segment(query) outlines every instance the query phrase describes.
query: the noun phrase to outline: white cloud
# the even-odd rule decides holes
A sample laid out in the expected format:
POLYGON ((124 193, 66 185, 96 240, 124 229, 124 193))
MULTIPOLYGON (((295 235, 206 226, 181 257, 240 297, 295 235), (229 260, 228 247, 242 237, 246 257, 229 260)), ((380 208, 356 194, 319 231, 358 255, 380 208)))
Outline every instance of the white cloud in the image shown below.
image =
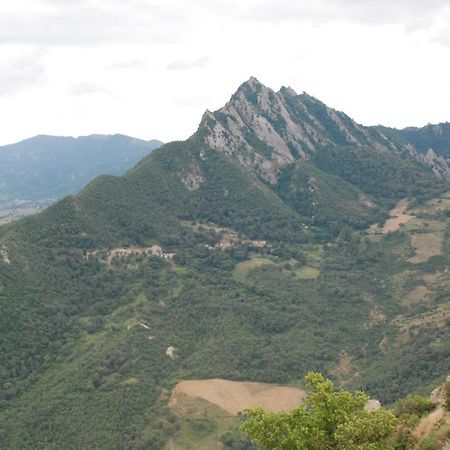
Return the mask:
POLYGON ((244 2, 236 0, 193 0, 186 2, 179 0, 46 0, 16 0, 19 6, 13 7, 13 0, 6 0, 0 7, 0 44, 29 44, 47 46, 92 46, 104 44, 156 42, 161 43, 179 42, 197 26, 202 26, 196 18, 207 14, 212 21, 224 18, 254 22, 280 23, 285 22, 310 23, 318 25, 342 21, 375 25, 400 24, 410 31, 432 26, 449 6, 449 0, 248 0, 244 2))
POLYGON ((3 0, 0 5, 0 121, 2 128, 0 143, 7 143, 36 134, 70 135, 119 132, 144 138, 158 138, 164 141, 186 138, 195 131, 205 109, 217 109, 225 103, 240 83, 253 75, 276 90, 282 85, 290 85, 299 92, 304 90, 366 124, 383 123, 396 126, 418 125, 450 119, 450 0, 189 0, 3 0))
POLYGON ((123 60, 121 61, 117 61, 108 65, 107 68, 115 70, 121 70, 138 69, 142 68, 146 66, 145 62, 141 60, 123 60))
POLYGON ((440 15, 436 23, 432 37, 432 41, 441 45, 446 46, 450 46, 450 3, 446 8, 442 10, 440 15))
POLYGON ((110 95, 111 93, 109 89, 102 85, 91 83, 82 83, 74 85, 70 88, 69 92, 74 95, 77 96, 97 94, 105 94, 110 95))
POLYGON ((174 61, 167 65, 167 70, 182 70, 199 69, 204 67, 210 62, 210 58, 206 56, 198 58, 189 60, 178 60, 174 61))
POLYGON ((114 0, 109 2, 88 0, 78 1, 62 1, 46 0, 39 3, 40 8, 31 8, 27 11, 10 9, 0 14, 0 44, 30 44, 42 46, 92 46, 106 44, 145 42, 161 42, 168 43, 176 41, 181 38, 184 28, 189 25, 179 10, 169 4, 174 3, 170 0, 163 6, 157 2, 140 2, 136 0, 120 2, 114 0))
POLYGON ((216 2, 207 0, 196 0, 196 2, 214 13, 218 13, 237 19, 252 21, 260 21, 273 23, 286 22, 297 22, 301 23, 308 22, 321 25, 331 22, 345 21, 359 23, 376 25, 397 24, 402 24, 412 29, 416 27, 429 26, 449 4, 448 0, 308 0, 249 0, 245 2, 234 0, 216 2))
POLYGON ((13 95, 24 89, 40 85, 43 81, 45 72, 45 68, 41 59, 42 55, 40 52, 32 51, 20 55, 12 54, 14 55, 4 57, 0 62, 0 96, 13 95))

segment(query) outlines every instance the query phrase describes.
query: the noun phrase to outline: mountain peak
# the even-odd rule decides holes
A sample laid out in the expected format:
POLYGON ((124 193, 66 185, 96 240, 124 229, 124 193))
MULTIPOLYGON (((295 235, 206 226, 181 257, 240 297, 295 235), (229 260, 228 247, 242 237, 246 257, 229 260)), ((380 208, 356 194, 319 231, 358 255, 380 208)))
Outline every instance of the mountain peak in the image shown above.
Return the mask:
POLYGON ((369 134, 349 118, 307 95, 299 95, 290 87, 283 86, 278 93, 265 86, 252 76, 242 84, 224 107, 213 113, 207 111, 203 117, 200 127, 206 132, 205 138, 209 146, 229 155, 233 155, 244 165, 253 168, 265 179, 270 182, 276 182, 277 174, 281 168, 297 159, 308 159, 319 147, 341 145, 366 145, 370 139, 369 134))
POLYGON ((265 86, 256 78, 257 77, 251 76, 247 81, 242 84, 247 85, 253 88, 265 86))
POLYGON ((307 160, 313 158, 324 147, 333 148, 350 146, 370 149, 375 152, 394 152, 405 153, 433 168, 436 173, 448 174, 450 170, 446 161, 435 158, 430 154, 426 157, 388 138, 376 129, 360 125, 344 113, 329 107, 318 99, 304 92, 300 96, 290 87, 283 87, 277 92, 262 84, 256 77, 252 76, 240 86, 225 106, 214 112, 206 111, 200 125, 206 143, 212 148, 234 157, 243 165, 255 170, 262 178, 271 183, 276 183, 281 169, 296 160, 307 160))
POLYGON ((248 80, 241 84, 232 98, 241 97, 242 95, 246 97, 252 97, 258 94, 263 91, 272 91, 263 84, 255 77, 251 76, 248 80))

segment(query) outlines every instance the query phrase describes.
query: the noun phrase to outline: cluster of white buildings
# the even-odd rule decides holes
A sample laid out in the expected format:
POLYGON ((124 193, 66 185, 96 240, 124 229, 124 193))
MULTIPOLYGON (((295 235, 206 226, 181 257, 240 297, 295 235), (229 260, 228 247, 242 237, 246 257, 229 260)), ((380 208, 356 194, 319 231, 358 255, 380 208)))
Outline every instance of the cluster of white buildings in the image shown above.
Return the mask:
MULTIPOLYGON (((107 251, 107 261, 109 265, 114 257, 124 257, 134 255, 156 256, 163 258, 167 260, 172 260, 177 253, 163 252, 161 247, 157 245, 153 245, 152 247, 133 247, 115 248, 107 251)), ((85 256, 86 259, 90 257, 99 253, 99 251, 95 250, 97 251, 88 252, 85 256)))

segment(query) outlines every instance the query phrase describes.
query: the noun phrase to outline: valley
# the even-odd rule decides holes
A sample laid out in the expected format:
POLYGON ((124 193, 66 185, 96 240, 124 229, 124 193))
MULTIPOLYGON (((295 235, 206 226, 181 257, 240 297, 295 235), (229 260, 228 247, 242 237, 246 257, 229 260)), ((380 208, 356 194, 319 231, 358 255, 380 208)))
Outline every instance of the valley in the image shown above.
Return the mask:
POLYGON ((11 198, 7 197, 0 197, 0 224, 8 223, 26 216, 35 214, 44 209, 54 202, 54 199, 44 199, 37 201, 11 198))
POLYGON ((373 128, 363 126, 312 97, 283 88, 276 93, 253 78, 241 86, 221 110, 206 112, 197 131, 189 140, 163 145, 121 176, 99 176, 78 194, 66 197, 40 213, 0 227, 0 448, 29 450, 92 449, 175 449, 202 448, 232 448, 239 420, 236 414, 248 405, 286 408, 302 401, 303 377, 309 371, 320 371, 347 389, 363 389, 387 406, 410 393, 427 394, 444 380, 450 367, 449 300, 450 197, 444 162, 425 163, 410 147, 373 128))

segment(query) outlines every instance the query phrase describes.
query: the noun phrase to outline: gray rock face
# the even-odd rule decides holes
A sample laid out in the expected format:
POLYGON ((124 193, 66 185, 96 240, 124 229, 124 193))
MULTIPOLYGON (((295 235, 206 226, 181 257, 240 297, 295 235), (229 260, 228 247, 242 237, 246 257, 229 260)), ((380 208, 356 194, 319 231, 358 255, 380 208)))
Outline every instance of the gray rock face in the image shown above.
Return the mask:
POLYGON ((436 175, 450 176, 450 170, 445 159, 434 154, 424 155, 414 150, 412 146, 402 146, 392 141, 378 129, 361 126, 344 113, 334 110, 306 93, 299 95, 290 87, 282 87, 278 93, 263 85, 255 77, 242 84, 226 105, 215 112, 205 111, 200 127, 206 131, 206 141, 210 147, 236 157, 242 165, 250 167, 271 183, 275 183, 280 168, 298 159, 307 159, 321 146, 364 146, 375 152, 395 152, 407 154, 424 164, 430 165, 436 175))
POLYGON ((450 382, 450 375, 449 375, 444 383, 437 388, 432 391, 430 398, 430 400, 438 404, 444 404, 446 400, 446 384, 450 382))
POLYGON ((380 401, 375 399, 370 399, 366 404, 364 409, 368 411, 375 411, 381 409, 382 406, 380 401))
POLYGON ((349 145, 369 143, 371 139, 367 132, 348 117, 329 108, 307 94, 297 95, 293 89, 284 87, 277 93, 263 85, 253 77, 242 85, 225 106, 214 113, 206 111, 201 124, 209 130, 206 140, 211 147, 237 157, 241 163, 256 169, 269 181, 275 181, 279 168, 297 159, 305 159, 321 145, 336 145, 319 114, 325 114, 326 120, 332 123, 342 143, 349 145))
POLYGON ((205 181, 205 179, 199 172, 195 167, 191 172, 187 173, 184 177, 181 178, 182 181, 189 190, 194 191, 198 189, 199 189, 200 185, 205 181))
POLYGON ((441 156, 437 156, 433 149, 431 147, 424 156, 420 155, 423 157, 423 161, 427 164, 432 167, 434 173, 439 176, 450 177, 450 168, 445 158, 441 156))

